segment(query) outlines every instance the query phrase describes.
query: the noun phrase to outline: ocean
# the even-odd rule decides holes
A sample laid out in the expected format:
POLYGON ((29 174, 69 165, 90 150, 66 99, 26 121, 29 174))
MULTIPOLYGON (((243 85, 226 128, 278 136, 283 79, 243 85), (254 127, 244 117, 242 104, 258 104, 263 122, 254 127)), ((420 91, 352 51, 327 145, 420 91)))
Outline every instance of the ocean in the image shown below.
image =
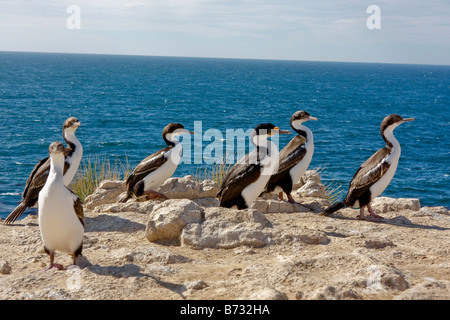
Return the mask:
MULTIPOLYGON (((310 169, 320 168, 324 184, 342 185, 344 196, 354 172, 373 153, 385 145, 378 128, 385 115, 395 113, 405 117, 413 117, 417 120, 400 126, 393 132, 403 148, 399 166, 393 180, 383 194, 384 196, 419 198, 423 206, 450 205, 449 181, 450 66, 261 60, 71 54, 0 52, 0 165, 1 169, 0 190, 0 217, 4 219, 19 202, 27 179, 37 161, 47 156, 49 143, 57 140, 62 141, 62 123, 70 116, 76 116, 82 123, 76 134, 83 145, 85 159, 105 156, 112 161, 129 162, 132 168, 148 155, 166 146, 161 136, 162 129, 170 122, 181 122, 189 131, 201 122, 202 133, 214 128, 225 135, 227 129, 250 129, 263 122, 270 122, 282 129, 290 129, 289 117, 297 110, 305 110, 319 119, 305 123, 314 132, 315 150, 310 169)), ((194 161, 211 142, 203 135, 198 148, 192 147, 192 163, 181 163, 174 176, 192 175, 211 164, 194 161)), ((294 136, 284 135, 279 137, 279 147, 283 147, 294 136)))

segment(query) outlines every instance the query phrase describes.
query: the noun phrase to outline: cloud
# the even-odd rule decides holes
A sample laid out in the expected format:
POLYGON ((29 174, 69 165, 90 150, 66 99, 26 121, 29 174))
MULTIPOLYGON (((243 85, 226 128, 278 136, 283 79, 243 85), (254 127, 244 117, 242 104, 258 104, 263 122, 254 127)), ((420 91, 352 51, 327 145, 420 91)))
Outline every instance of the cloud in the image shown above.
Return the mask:
POLYGON ((349 58, 363 60, 371 45, 383 45, 380 53, 394 47, 399 56, 403 51, 398 46, 403 43, 425 50, 438 50, 436 46, 449 46, 450 22, 450 5, 448 0, 429 0, 425 3, 418 0, 376 0, 381 9, 381 30, 369 31, 366 26, 367 7, 376 2, 357 0, 338 1, 330 0, 307 1, 297 0, 108 0, 63 0, 57 1, 5 0, 0 2, 0 32, 4 35, 0 49, 6 50, 21 41, 25 47, 30 34, 34 34, 33 45, 58 47, 53 39, 58 38, 62 47, 66 41, 76 41, 79 47, 85 46, 84 50, 93 50, 94 46, 109 48, 126 43, 127 52, 150 53, 156 48, 169 48, 167 52, 186 53, 204 56, 199 50, 208 50, 208 54, 219 56, 236 55, 245 47, 245 57, 251 57, 252 48, 254 57, 260 57, 266 53, 266 58, 305 58, 308 51, 308 59, 318 56, 331 58, 336 47, 342 48, 341 58, 348 54, 349 58), (67 33, 66 24, 67 17, 66 8, 75 3, 81 8, 82 29, 77 33, 67 33), (154 43, 146 45, 147 40, 154 43))

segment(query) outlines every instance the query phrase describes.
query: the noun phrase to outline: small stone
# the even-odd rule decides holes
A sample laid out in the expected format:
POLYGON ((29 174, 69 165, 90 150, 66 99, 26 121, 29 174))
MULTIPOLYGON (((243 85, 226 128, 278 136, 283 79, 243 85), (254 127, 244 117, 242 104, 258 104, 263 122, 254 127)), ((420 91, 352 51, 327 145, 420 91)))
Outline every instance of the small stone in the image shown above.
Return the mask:
POLYGON ((194 281, 188 282, 184 284, 186 288, 186 289, 199 290, 203 289, 207 287, 208 287, 208 285, 205 281, 201 280, 198 280, 194 281))
POLYGON ((11 272, 11 268, 8 261, 4 260, 0 260, 0 273, 3 274, 10 274, 11 272))

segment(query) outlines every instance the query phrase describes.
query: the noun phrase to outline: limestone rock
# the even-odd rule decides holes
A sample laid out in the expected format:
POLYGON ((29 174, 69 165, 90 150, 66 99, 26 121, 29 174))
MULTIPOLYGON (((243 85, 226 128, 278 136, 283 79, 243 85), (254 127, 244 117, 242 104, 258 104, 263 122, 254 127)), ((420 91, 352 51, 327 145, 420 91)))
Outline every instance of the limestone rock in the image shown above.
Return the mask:
POLYGON ((311 230, 307 228, 296 228, 298 229, 288 231, 280 232, 274 232, 274 242, 277 244, 284 244, 294 242, 301 242, 306 244, 317 245, 325 245, 330 243, 330 239, 325 232, 316 230, 311 230))
POLYGON ((309 181, 319 184, 321 183, 321 180, 319 172, 316 170, 307 170, 303 176, 294 184, 293 189, 294 190, 301 188, 304 185, 309 181))
POLYGON ((420 214, 423 215, 435 216, 436 215, 450 215, 450 211, 445 207, 443 206, 439 206, 433 207, 425 206, 420 209, 420 214))
POLYGON ((214 198, 218 191, 218 187, 217 183, 211 180, 205 180, 201 182, 195 180, 192 175, 188 175, 181 178, 173 177, 166 180, 156 191, 161 193, 165 195, 171 199, 191 199, 214 198))
MULTIPOLYGON (((173 177, 166 180, 156 191, 164 194, 170 199, 201 199, 210 198, 209 203, 215 203, 210 199, 215 198, 218 191, 218 184, 212 180, 196 181, 192 175, 188 175, 184 177, 173 177)), ((101 182, 97 189, 90 195, 86 199, 86 208, 91 210, 101 205, 106 204, 116 203, 118 196, 126 192, 126 185, 124 181, 105 180, 101 182)), ((132 199, 127 202, 128 203, 138 202, 136 199, 132 199)))
POLYGON ((403 291, 410 287, 401 271, 392 266, 387 265, 383 264, 375 264, 367 267, 366 271, 368 275, 366 284, 369 289, 373 289, 377 290, 386 288, 390 289, 399 290, 403 291))
POLYGON ((154 206, 160 202, 153 201, 137 202, 129 201, 125 203, 112 203, 99 205, 92 210, 95 212, 112 213, 127 212, 131 212, 144 214, 148 214, 152 212, 154 206))
POLYGON ((171 199, 154 206, 147 224, 145 236, 150 242, 161 240, 178 240, 182 230, 187 224, 194 223, 198 223, 202 220, 203 214, 203 209, 191 200, 187 199, 171 199))
POLYGON ((126 190, 125 182, 123 181, 107 180, 103 180, 99 185, 97 189, 92 194, 87 197, 85 201, 86 203, 85 207, 90 210, 91 210, 100 205, 105 204, 115 203, 118 196, 126 190))
POLYGON ((205 208, 205 220, 198 224, 192 224, 186 225, 181 235, 181 245, 188 246, 196 249, 211 248, 233 248, 241 246, 258 247, 262 247, 266 245, 270 242, 270 231, 271 223, 261 214, 253 210, 241 210, 216 207, 217 208, 205 208))
POLYGON ((310 300, 358 300, 362 299, 360 295, 357 294, 354 290, 331 286, 327 285, 316 290, 312 293, 310 300))
POLYGON ((137 250, 125 254, 124 259, 125 261, 135 263, 142 263, 149 264, 157 262, 165 264, 184 263, 191 262, 192 260, 184 256, 176 254, 171 253, 170 251, 159 248, 151 247, 146 247, 142 248, 137 248, 137 250))
POLYGON ((0 274, 10 274, 11 272, 11 266, 10 266, 8 261, 4 260, 0 260, 0 274))
POLYGON ((261 213, 277 213, 281 212, 285 213, 302 212, 307 212, 310 210, 306 207, 298 204, 293 204, 285 201, 273 200, 268 200, 257 199, 253 203, 250 208, 256 210, 261 213))
POLYGON ((205 288, 209 286, 208 285, 205 281, 201 280, 196 280, 194 281, 189 281, 184 283, 184 285, 189 291, 189 289, 194 290, 200 290, 205 288))
POLYGON ((263 289, 255 292, 248 297, 249 300, 288 300, 288 298, 286 294, 275 289, 271 288, 265 288, 263 289))
POLYGON ((390 246, 394 246, 393 242, 389 239, 382 239, 373 238, 365 240, 364 245, 366 248, 375 249, 379 249, 384 248, 390 246))
POLYGON ((394 300, 449 300, 450 285, 450 281, 446 280, 439 280, 437 281, 425 281, 409 289, 404 291, 400 294, 394 297, 394 300))
POLYGON ((420 200, 413 198, 401 198, 395 199, 397 198, 383 197, 376 197, 372 202, 372 207, 376 213, 396 212, 401 210, 405 210, 420 211, 420 200))
POLYGON ((313 180, 308 180, 306 183, 295 192, 297 196, 301 198, 304 197, 325 198, 326 196, 326 189, 324 185, 319 182, 317 182, 313 180))

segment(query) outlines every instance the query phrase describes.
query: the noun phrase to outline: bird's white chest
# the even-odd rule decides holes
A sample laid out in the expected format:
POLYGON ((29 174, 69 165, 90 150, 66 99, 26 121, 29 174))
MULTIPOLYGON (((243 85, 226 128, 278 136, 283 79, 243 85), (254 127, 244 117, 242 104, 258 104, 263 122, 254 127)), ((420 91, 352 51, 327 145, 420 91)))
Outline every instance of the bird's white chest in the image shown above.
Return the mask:
POLYGON ((292 183, 293 185, 298 182, 301 177, 303 176, 310 164, 313 156, 314 150, 314 143, 312 139, 313 138, 309 138, 305 145, 306 153, 302 160, 293 167, 290 169, 289 173, 291 177, 292 183))
POLYGON ((174 148, 170 149, 165 155, 168 159, 163 165, 149 174, 143 179, 144 183, 144 190, 146 191, 153 190, 161 185, 162 183, 173 175, 177 168, 181 158, 182 148, 182 144, 177 144, 174 148))
POLYGON ((265 175, 260 175, 260 177, 254 182, 250 184, 246 187, 243 190, 241 194, 245 201, 247 206, 250 207, 254 201, 264 190, 270 178, 270 175, 267 175, 263 174, 265 175))
POLYGON ((39 194, 39 223, 42 239, 46 248, 48 249, 70 254, 75 252, 82 242, 84 233, 84 228, 77 216, 74 207, 74 195, 61 184, 59 186, 55 183, 51 183, 45 185, 39 194))
POLYGON ((249 208, 256 199, 264 190, 270 178, 273 174, 277 172, 278 168, 278 163, 279 155, 277 147, 272 143, 271 153, 264 158, 263 163, 261 167, 261 171, 260 175, 256 181, 250 184, 242 190, 241 194, 245 201, 249 208))
POLYGON ((371 196, 371 200, 372 200, 381 194, 387 187, 395 174, 398 164, 401 152, 399 147, 393 149, 391 153, 383 160, 389 163, 390 165, 388 169, 382 177, 375 183, 370 187, 371 196))

